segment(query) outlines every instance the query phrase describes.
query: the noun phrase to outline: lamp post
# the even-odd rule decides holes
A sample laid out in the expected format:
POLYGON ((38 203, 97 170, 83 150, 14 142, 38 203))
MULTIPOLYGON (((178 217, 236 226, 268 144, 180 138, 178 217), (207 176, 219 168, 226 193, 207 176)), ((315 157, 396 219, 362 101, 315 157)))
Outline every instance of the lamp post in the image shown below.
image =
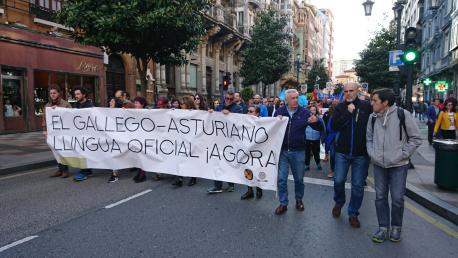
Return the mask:
MULTIPOLYGON (((402 12, 405 2, 401 0, 398 0, 395 4, 393 8, 395 20, 396 20, 396 49, 399 50, 401 49, 401 45, 400 41, 401 37, 401 24, 402 12)), ((399 71, 395 71, 394 78, 394 84, 393 86, 396 97, 396 102, 399 106, 400 102, 400 73, 399 71)))
POLYGON ((297 81, 299 85, 299 73, 301 70, 302 62, 300 60, 300 56, 301 58, 300 54, 298 54, 296 55, 295 64, 296 71, 297 77, 297 81))
POLYGON ((374 2, 370 0, 365 0, 367 1, 362 4, 364 8, 365 14, 365 16, 371 16, 372 10, 372 8, 375 2, 374 2))

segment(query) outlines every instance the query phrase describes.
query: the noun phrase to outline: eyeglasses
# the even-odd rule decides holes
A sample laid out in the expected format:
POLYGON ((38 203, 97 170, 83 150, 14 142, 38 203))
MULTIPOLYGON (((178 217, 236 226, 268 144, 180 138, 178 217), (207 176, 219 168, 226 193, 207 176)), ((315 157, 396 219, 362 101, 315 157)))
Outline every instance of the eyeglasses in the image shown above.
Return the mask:
POLYGON ((345 90, 344 93, 354 92, 356 90, 345 90))
POLYGON ((234 99, 235 98, 230 98, 226 97, 225 100, 228 100, 233 101, 234 99))
POLYGON ((196 100, 200 100, 200 98, 198 97, 193 98, 196 100))

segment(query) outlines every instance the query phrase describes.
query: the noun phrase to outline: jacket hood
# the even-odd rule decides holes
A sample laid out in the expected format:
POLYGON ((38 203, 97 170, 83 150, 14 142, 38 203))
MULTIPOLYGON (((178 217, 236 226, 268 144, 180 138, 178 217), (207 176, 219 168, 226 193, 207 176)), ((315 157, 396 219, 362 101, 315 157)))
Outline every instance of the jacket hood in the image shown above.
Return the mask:
POLYGON ((397 112, 397 106, 398 105, 394 104, 393 105, 383 112, 376 113, 374 112, 372 116, 377 118, 381 118, 383 119, 382 126, 385 127, 386 127, 386 124, 388 116, 391 116, 392 114, 397 112))

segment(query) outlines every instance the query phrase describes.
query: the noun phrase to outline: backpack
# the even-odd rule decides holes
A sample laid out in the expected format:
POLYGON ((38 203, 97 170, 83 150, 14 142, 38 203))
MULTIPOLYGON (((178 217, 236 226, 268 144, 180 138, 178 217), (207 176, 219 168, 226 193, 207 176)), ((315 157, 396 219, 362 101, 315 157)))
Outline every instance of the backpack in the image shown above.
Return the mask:
MULTIPOLYGON (((400 129, 400 141, 402 141, 402 131, 404 130, 406 134, 407 140, 409 139, 409 136, 407 132, 405 121, 405 116, 404 109, 399 107, 397 109, 397 114, 400 121, 399 127, 400 129)), ((376 117, 372 116, 371 124, 372 126, 372 131, 374 130, 374 126, 376 119, 376 117)))

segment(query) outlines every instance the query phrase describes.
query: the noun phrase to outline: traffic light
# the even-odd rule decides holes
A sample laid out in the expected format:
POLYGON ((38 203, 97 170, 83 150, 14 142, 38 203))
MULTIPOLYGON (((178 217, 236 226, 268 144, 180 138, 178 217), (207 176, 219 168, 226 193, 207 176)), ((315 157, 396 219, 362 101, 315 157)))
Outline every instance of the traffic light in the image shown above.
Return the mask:
POLYGON ((406 29, 404 40, 405 46, 405 50, 402 59, 405 64, 412 64, 418 61, 419 59, 419 52, 417 51, 419 40, 419 34, 416 28, 412 27, 410 27, 406 29))
POLYGON ((230 73, 226 73, 225 77, 224 75, 223 78, 223 90, 227 90, 229 86, 231 83, 231 75, 230 73))

